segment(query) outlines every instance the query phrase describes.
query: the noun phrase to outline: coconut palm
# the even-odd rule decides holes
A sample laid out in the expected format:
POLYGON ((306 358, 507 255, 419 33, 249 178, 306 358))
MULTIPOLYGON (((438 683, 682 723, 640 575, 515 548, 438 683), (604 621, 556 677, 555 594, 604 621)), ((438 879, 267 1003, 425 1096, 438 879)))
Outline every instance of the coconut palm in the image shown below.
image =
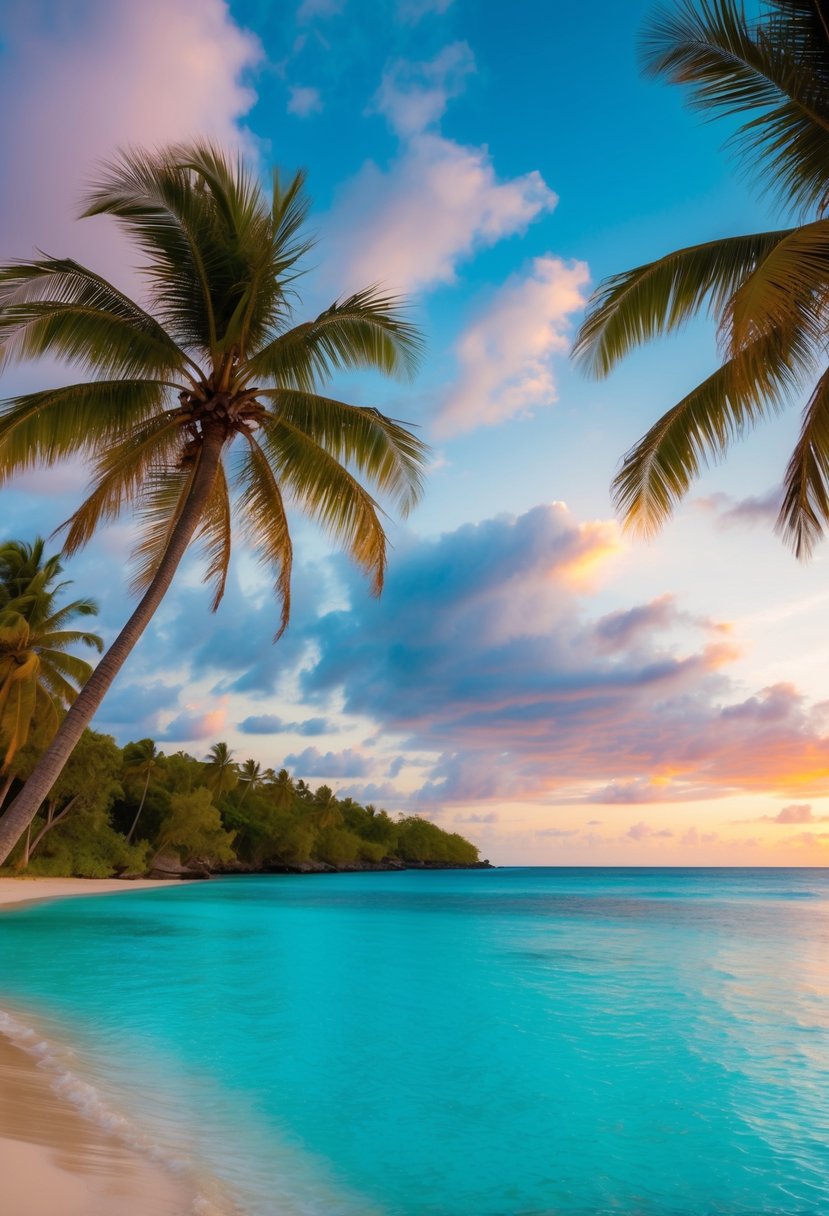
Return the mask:
POLYGON ((287 769, 283 767, 273 777, 270 786, 273 803, 278 811, 288 811, 293 808, 297 791, 287 769))
POLYGON ((127 745, 124 752, 124 761, 123 774, 128 779, 136 779, 144 782, 138 808, 126 837, 128 842, 132 841, 141 816, 152 779, 158 775, 162 767, 162 755, 153 740, 148 738, 127 745))
POLYGON ((705 309, 717 319, 723 364, 665 414, 626 455, 614 485, 615 502, 629 524, 649 535, 663 524, 703 467, 759 421, 805 396, 800 433, 786 470, 777 528, 799 556, 807 556, 829 522, 829 371, 825 365, 829 309, 829 9, 817 0, 767 0, 759 18, 751 20, 736 0, 688 0, 659 13, 646 32, 644 51, 646 72, 689 87, 691 103, 703 111, 740 119, 732 141, 800 223, 792 226, 690 246, 606 280, 593 297, 574 350, 588 371, 603 377, 634 347, 653 337, 676 329, 705 309))
POLYGON ((262 770, 261 764, 253 759, 247 759, 239 769, 238 781, 244 788, 238 804, 241 808, 248 793, 253 789, 259 788, 265 782, 265 775, 262 770))
POLYGON ((316 828, 322 830, 338 825, 342 822, 343 816, 339 801, 331 788, 326 785, 321 785, 316 791, 310 801, 310 816, 316 828))
POLYGON ((208 755, 205 759, 204 777, 206 786, 214 796, 220 796, 235 788, 239 780, 239 768, 233 757, 233 752, 224 741, 211 746, 208 755))
POLYGON ((44 541, 38 537, 31 545, 13 541, 0 545, 0 740, 3 744, 0 759, 0 806, 13 780, 13 760, 35 730, 41 742, 52 738, 67 706, 71 705, 93 670, 90 664, 69 651, 80 644, 102 651, 101 637, 88 631, 64 628, 76 617, 97 614, 97 605, 91 599, 78 599, 62 605, 58 604, 70 581, 56 582, 63 570, 58 556, 44 558, 44 541))
POLYGON ((232 513, 273 575, 275 595, 282 608, 276 636, 288 625, 292 550, 285 498, 315 518, 371 577, 373 591, 380 593, 386 565, 386 540, 378 503, 362 482, 366 481, 405 513, 419 497, 425 448, 406 426, 370 408, 352 406, 319 393, 321 382, 340 369, 370 367, 393 375, 412 372, 420 341, 393 298, 371 288, 339 300, 310 322, 294 325, 291 312, 299 259, 309 246, 300 234, 307 210, 301 174, 285 184, 276 173, 269 195, 247 168, 210 145, 200 143, 150 154, 131 150, 107 166, 89 192, 84 215, 112 215, 135 244, 147 292, 146 309, 95 272, 69 259, 41 258, 0 269, 0 352, 6 361, 46 355, 83 365, 91 380, 14 397, 0 406, 0 476, 78 455, 92 459, 94 476, 91 492, 67 523, 66 552, 74 553, 127 506, 136 510, 141 527, 135 581, 139 604, 78 698, 29 781, 0 822, 0 863, 26 827, 167 590, 192 539, 202 540, 215 609, 223 595, 230 553, 232 513))

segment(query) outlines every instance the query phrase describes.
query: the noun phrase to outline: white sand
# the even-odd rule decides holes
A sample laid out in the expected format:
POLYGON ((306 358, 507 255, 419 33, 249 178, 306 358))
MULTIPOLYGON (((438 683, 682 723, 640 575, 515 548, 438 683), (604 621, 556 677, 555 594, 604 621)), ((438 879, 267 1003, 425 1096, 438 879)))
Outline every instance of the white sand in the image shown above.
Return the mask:
MULTIPOLYGON (((53 1091, 50 1072, 38 1067, 35 1059, 0 1034, 0 1213, 4 1216, 189 1216, 195 1196, 190 1188, 86 1118, 53 1091)), ((33 878, 1 878, 0 905, 9 906, 48 899, 178 885, 174 882, 33 878)))
POLYGON ((160 881, 140 879, 131 881, 118 879, 51 878, 46 877, 34 878, 21 877, 17 878, 0 878, 0 906, 40 901, 46 899, 63 898, 73 896, 121 892, 181 885, 177 879, 160 881))

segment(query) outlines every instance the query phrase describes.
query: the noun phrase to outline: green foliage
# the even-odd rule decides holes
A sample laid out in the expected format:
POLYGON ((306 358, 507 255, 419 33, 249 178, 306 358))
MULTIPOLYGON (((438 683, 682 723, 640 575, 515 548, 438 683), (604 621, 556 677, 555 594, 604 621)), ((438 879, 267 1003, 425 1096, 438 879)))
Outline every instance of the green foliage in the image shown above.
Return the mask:
POLYGON ((221 816, 217 807, 213 805, 211 791, 202 785, 189 793, 174 794, 170 800, 170 811, 161 824, 157 845, 159 851, 167 847, 174 847, 185 860, 195 857, 203 858, 213 863, 223 863, 235 860, 233 848, 233 834, 223 828, 221 816))
POLYGON ((15 755, 31 738, 42 745, 52 737, 64 712, 92 671, 91 665, 71 652, 79 643, 101 651, 101 637, 88 631, 64 628, 76 617, 95 615, 98 606, 90 599, 79 599, 60 605, 61 594, 70 583, 56 581, 63 570, 57 555, 45 559, 43 539, 37 538, 32 545, 10 540, 0 545, 0 772, 7 773, 14 768, 15 755))
POLYGON ((405 861, 423 862, 434 861, 450 864, 469 865, 478 861, 479 855, 477 848, 458 834, 445 832, 436 825, 427 820, 415 816, 402 819, 398 824, 397 853, 405 861))
MULTIPOLYGON (((242 779, 214 792, 204 784, 209 765, 181 751, 167 756, 149 738, 118 747, 113 738, 87 729, 26 837, 11 855, 10 866, 35 874, 105 877, 124 872, 143 873, 159 853, 175 851, 183 861, 196 860, 215 868, 240 862, 253 868, 292 867, 316 861, 339 867, 381 863, 386 860, 465 865, 478 861, 478 850, 466 840, 416 816, 394 819, 384 810, 363 806, 351 798, 339 799, 329 785, 313 789, 301 781, 294 782, 284 768, 277 773, 249 760, 241 768, 242 779), (134 841, 128 836, 140 808, 141 814, 134 841), (31 846, 31 856, 26 866, 26 848, 31 846)), ((39 749, 31 742, 17 754, 20 776, 23 781, 37 764, 39 749)), ((234 766, 231 751, 222 743, 211 748, 210 757, 217 760, 216 778, 234 766)))
POLYGON ((809 0, 768 0, 756 17, 735 0, 681 0, 657 13, 647 28, 643 46, 646 71, 688 88, 691 104, 708 114, 738 122, 731 140, 752 168, 752 180, 764 182, 776 192, 787 211, 801 213, 801 226, 697 244, 610 278, 595 292, 575 346, 576 357, 595 375, 604 376, 635 347, 656 336, 676 330, 704 309, 718 322, 723 364, 660 419, 627 454, 613 487, 615 501, 627 524, 649 535, 664 523, 702 469, 757 423, 808 393, 798 442, 787 466, 777 527, 799 557, 807 557, 829 524, 829 395, 824 374, 829 298, 826 288, 829 245, 829 41, 824 7, 809 0))

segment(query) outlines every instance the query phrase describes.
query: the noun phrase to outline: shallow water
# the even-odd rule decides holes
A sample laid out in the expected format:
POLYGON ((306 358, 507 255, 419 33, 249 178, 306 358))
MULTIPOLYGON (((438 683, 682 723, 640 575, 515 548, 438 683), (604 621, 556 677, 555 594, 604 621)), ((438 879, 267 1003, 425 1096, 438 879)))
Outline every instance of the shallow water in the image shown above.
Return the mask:
POLYGON ((75 1049, 68 1070, 93 1082, 104 1106, 124 1114, 146 1139, 226 1182, 250 1216, 321 1213, 327 1216, 696 1216, 704 1214, 800 1216, 829 1212, 829 872, 822 870, 611 870, 508 869, 488 871, 243 878, 166 890, 54 902, 0 915, 0 1004, 33 1012, 75 1049))

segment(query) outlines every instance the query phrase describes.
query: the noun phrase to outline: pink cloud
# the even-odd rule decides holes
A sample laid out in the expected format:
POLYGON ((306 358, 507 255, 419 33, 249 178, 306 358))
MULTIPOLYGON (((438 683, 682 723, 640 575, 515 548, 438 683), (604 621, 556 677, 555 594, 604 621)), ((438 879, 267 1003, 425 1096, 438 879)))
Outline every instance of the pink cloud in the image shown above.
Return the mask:
POLYGON ((411 292, 454 281, 457 266, 476 252, 524 230, 536 217, 554 208, 557 198, 536 171, 502 182, 498 180, 487 149, 465 147, 431 132, 416 135, 386 171, 369 161, 343 190, 326 222, 325 246, 338 290, 381 280, 394 291, 411 292))
POLYGON ((224 0, 144 0, 140 3, 111 3, 106 0, 93 0, 73 8, 70 22, 66 8, 55 4, 7 6, 0 33, 6 45, 0 104, 16 118, 4 124, 0 139, 3 164, 16 166, 0 180, 0 218, 3 235, 2 258, 28 256, 37 248, 90 261, 103 270, 124 262, 115 239, 104 221, 73 223, 82 189, 96 163, 124 145, 154 146, 203 134, 234 145, 240 142, 240 122, 256 97, 242 77, 262 56, 257 39, 234 24, 224 0))
POLYGON ((534 408, 553 405, 557 398, 553 369, 553 357, 566 355, 570 345, 570 326, 573 315, 583 307, 590 272, 584 262, 567 262, 549 255, 534 259, 529 275, 512 277, 495 295, 483 313, 462 332, 455 349, 461 373, 446 395, 437 420, 436 433, 443 438, 530 414, 534 408))
POLYGON ((373 103, 374 109, 385 116, 400 137, 410 137, 435 124, 443 115, 449 100, 463 91, 466 77, 475 71, 474 55, 466 42, 455 42, 445 47, 429 62, 395 61, 386 68, 373 103))

